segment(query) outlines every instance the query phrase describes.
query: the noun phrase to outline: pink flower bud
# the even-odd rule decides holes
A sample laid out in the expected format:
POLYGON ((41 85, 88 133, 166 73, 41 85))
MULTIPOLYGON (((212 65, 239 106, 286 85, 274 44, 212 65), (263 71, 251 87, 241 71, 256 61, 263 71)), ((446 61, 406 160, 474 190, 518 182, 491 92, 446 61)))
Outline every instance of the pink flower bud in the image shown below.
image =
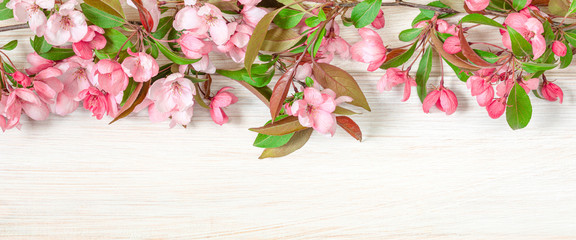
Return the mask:
POLYGON ((455 54, 461 51, 460 39, 459 38, 455 36, 450 36, 452 37, 447 38, 443 45, 443 50, 450 54, 455 54))
POLYGON ((556 101, 559 97, 559 102, 562 103, 563 101, 563 92, 559 86, 553 83, 546 81, 545 80, 542 86, 542 96, 548 100, 551 101, 556 101))
POLYGON ((31 84, 32 83, 30 78, 26 75, 21 72, 18 71, 12 74, 12 75, 14 79, 16 82, 24 87, 29 87, 31 84))
POLYGON ((423 111, 428 114, 430 109, 434 104, 439 109, 449 115, 453 114, 457 110, 458 103, 456 95, 450 90, 444 87, 440 87, 440 88, 429 93, 424 100, 423 105, 423 111))
POLYGON ((489 5, 490 1, 491 0, 465 0, 465 3, 468 8, 473 11, 482 11, 489 5))
POLYGON ((372 27, 377 28, 375 29, 380 29, 384 27, 385 25, 385 21, 384 14, 382 10, 380 10, 377 16, 373 22, 371 23, 372 27))
POLYGON ((211 116, 214 122, 220 125, 228 122, 228 117, 222 108, 226 107, 237 102, 238 98, 233 94, 227 91, 228 90, 233 88, 229 87, 225 87, 220 89, 213 98, 210 104, 210 110, 211 116))
POLYGON ((491 118, 496 119, 502 116, 505 111, 506 107, 506 99, 504 98, 500 98, 498 99, 494 99, 491 103, 486 106, 486 111, 487 109, 488 114, 491 118))
POLYGON ((565 44, 559 41, 554 41, 553 45, 552 46, 552 50, 556 56, 564 57, 565 56, 567 52, 567 48, 565 44))

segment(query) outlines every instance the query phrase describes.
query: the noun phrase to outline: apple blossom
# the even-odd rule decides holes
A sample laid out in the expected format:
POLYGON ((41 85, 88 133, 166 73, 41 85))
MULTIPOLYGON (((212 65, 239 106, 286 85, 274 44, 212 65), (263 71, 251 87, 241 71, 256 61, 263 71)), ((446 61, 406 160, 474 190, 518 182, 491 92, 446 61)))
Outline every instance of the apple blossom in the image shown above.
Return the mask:
POLYGON ((387 48, 383 44, 381 37, 374 31, 370 29, 366 28, 362 28, 358 30, 358 31, 363 40, 354 44, 351 49, 351 55, 353 60, 360 62, 369 63, 368 71, 374 71, 380 67, 386 59, 387 48))
POLYGON ((432 91, 427 95, 423 102, 423 110, 425 113, 429 113, 430 108, 435 105, 440 110, 446 113, 446 115, 450 115, 454 113, 458 106, 458 102, 455 94, 450 90, 442 86, 432 91))
POLYGON ((225 87, 220 89, 212 99, 210 103, 210 113, 213 120, 216 124, 222 125, 228 122, 228 117, 222 108, 226 107, 237 102, 238 98, 234 94, 226 91, 233 88, 229 87, 225 87))

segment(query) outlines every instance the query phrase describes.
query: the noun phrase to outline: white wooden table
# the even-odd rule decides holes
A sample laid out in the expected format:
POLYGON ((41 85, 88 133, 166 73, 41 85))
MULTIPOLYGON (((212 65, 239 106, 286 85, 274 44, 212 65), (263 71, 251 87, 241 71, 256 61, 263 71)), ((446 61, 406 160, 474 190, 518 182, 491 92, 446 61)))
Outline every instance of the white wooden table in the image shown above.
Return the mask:
MULTIPOLYGON (((512 240, 576 239, 576 97, 576 67, 550 74, 565 91, 564 105, 534 99, 534 116, 527 129, 516 131, 509 130, 504 117, 492 121, 469 94, 469 90, 450 73, 446 83, 459 96, 459 111, 448 117, 442 113, 424 114, 415 93, 407 103, 401 103, 401 89, 379 94, 375 84, 384 71, 367 73, 365 64, 339 62, 339 66, 349 69, 365 91, 373 111, 354 117, 364 131, 365 141, 358 143, 339 128, 334 139, 315 134, 302 150, 282 159, 257 160, 260 150, 251 146, 256 134, 246 129, 265 123, 269 117, 266 107, 236 83, 217 77, 218 86, 231 85, 240 101, 227 110, 231 122, 221 127, 213 123, 207 110, 197 108, 191 125, 186 129, 179 127, 168 129, 168 123, 154 124, 149 122, 145 113, 131 116, 112 125, 92 118, 90 113, 82 109, 67 117, 52 116, 45 122, 23 121, 22 131, 12 130, 0 135, 0 239, 380 239, 471 239, 512 240)), ((381 30, 385 43, 398 47, 397 33, 410 26, 406 20, 416 15, 418 10, 396 8, 386 11, 387 27, 381 30)), ((0 44, 19 38, 21 44, 12 55, 18 66, 25 67, 25 54, 32 51, 27 42, 29 31, 22 30, 0 34, 0 44)), ((359 40, 354 30, 346 29, 344 35, 352 42, 359 40)), ((439 73, 436 68, 430 81, 437 81, 439 73)))

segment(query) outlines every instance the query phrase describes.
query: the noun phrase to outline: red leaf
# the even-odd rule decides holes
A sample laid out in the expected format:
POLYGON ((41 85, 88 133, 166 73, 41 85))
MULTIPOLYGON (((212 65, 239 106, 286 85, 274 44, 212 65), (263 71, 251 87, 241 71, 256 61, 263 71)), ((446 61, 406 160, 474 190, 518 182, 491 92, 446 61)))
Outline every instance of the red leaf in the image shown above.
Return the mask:
POLYGON ((147 32, 151 32, 154 25, 154 22, 152 17, 150 13, 147 9, 145 9, 143 5, 142 0, 133 0, 133 2, 136 6, 138 8, 138 12, 140 17, 140 19, 144 27, 144 28, 147 32))
POLYGON ((277 82, 273 90, 272 95, 270 99, 270 112, 273 123, 282 108, 282 107, 287 95, 289 90, 290 90, 290 86, 292 82, 293 73, 292 69, 283 74, 277 82))
POLYGON ((350 118, 346 116, 336 116, 337 124, 350 134, 353 137, 358 141, 362 141, 362 133, 360 127, 350 118))

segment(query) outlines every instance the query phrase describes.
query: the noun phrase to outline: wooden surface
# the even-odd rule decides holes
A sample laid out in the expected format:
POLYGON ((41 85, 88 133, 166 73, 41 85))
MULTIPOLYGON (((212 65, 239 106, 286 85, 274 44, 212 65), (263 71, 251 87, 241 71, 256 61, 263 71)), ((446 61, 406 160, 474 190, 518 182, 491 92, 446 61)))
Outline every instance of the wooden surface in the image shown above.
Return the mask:
MULTIPOLYGON (((576 239, 576 130, 575 67, 549 75, 549 79, 556 79, 566 94, 564 105, 534 99, 534 117, 527 129, 516 131, 509 130, 504 118, 492 121, 469 95, 469 90, 449 73, 446 84, 455 91, 460 100, 459 111, 448 117, 442 113, 423 114, 415 93, 407 103, 401 103, 401 88, 381 94, 376 91, 376 83, 384 71, 367 73, 365 64, 339 62, 339 66, 349 69, 365 91, 373 112, 354 116, 364 132, 365 142, 358 143, 339 128, 334 139, 314 134, 305 147, 291 156, 279 159, 257 160, 260 150, 251 146, 256 134, 246 129, 266 122, 268 114, 264 106, 239 85, 218 77, 217 85, 232 85, 241 101, 228 110, 231 122, 221 127, 212 123, 208 112, 198 107, 191 125, 186 129, 179 127, 168 129, 168 123, 152 124, 144 112, 112 124, 91 117, 87 111, 80 110, 67 117, 53 116, 43 123, 24 120, 22 131, 12 130, 0 135, 0 239, 395 239, 468 239, 513 240, 576 239)), ((396 8, 386 10, 387 27, 381 31, 385 43, 398 47, 397 33, 408 27, 408 17, 416 16, 417 10, 396 8)), ((19 66, 25 67, 25 54, 32 51, 27 42, 30 32, 23 30, 0 34, 0 43, 19 38, 21 45, 11 55, 19 66)), ((359 40, 354 30, 346 29, 343 34, 352 42, 359 40)), ((496 31, 479 37, 500 38, 496 31)), ((430 82, 439 81, 436 67, 430 82)))

